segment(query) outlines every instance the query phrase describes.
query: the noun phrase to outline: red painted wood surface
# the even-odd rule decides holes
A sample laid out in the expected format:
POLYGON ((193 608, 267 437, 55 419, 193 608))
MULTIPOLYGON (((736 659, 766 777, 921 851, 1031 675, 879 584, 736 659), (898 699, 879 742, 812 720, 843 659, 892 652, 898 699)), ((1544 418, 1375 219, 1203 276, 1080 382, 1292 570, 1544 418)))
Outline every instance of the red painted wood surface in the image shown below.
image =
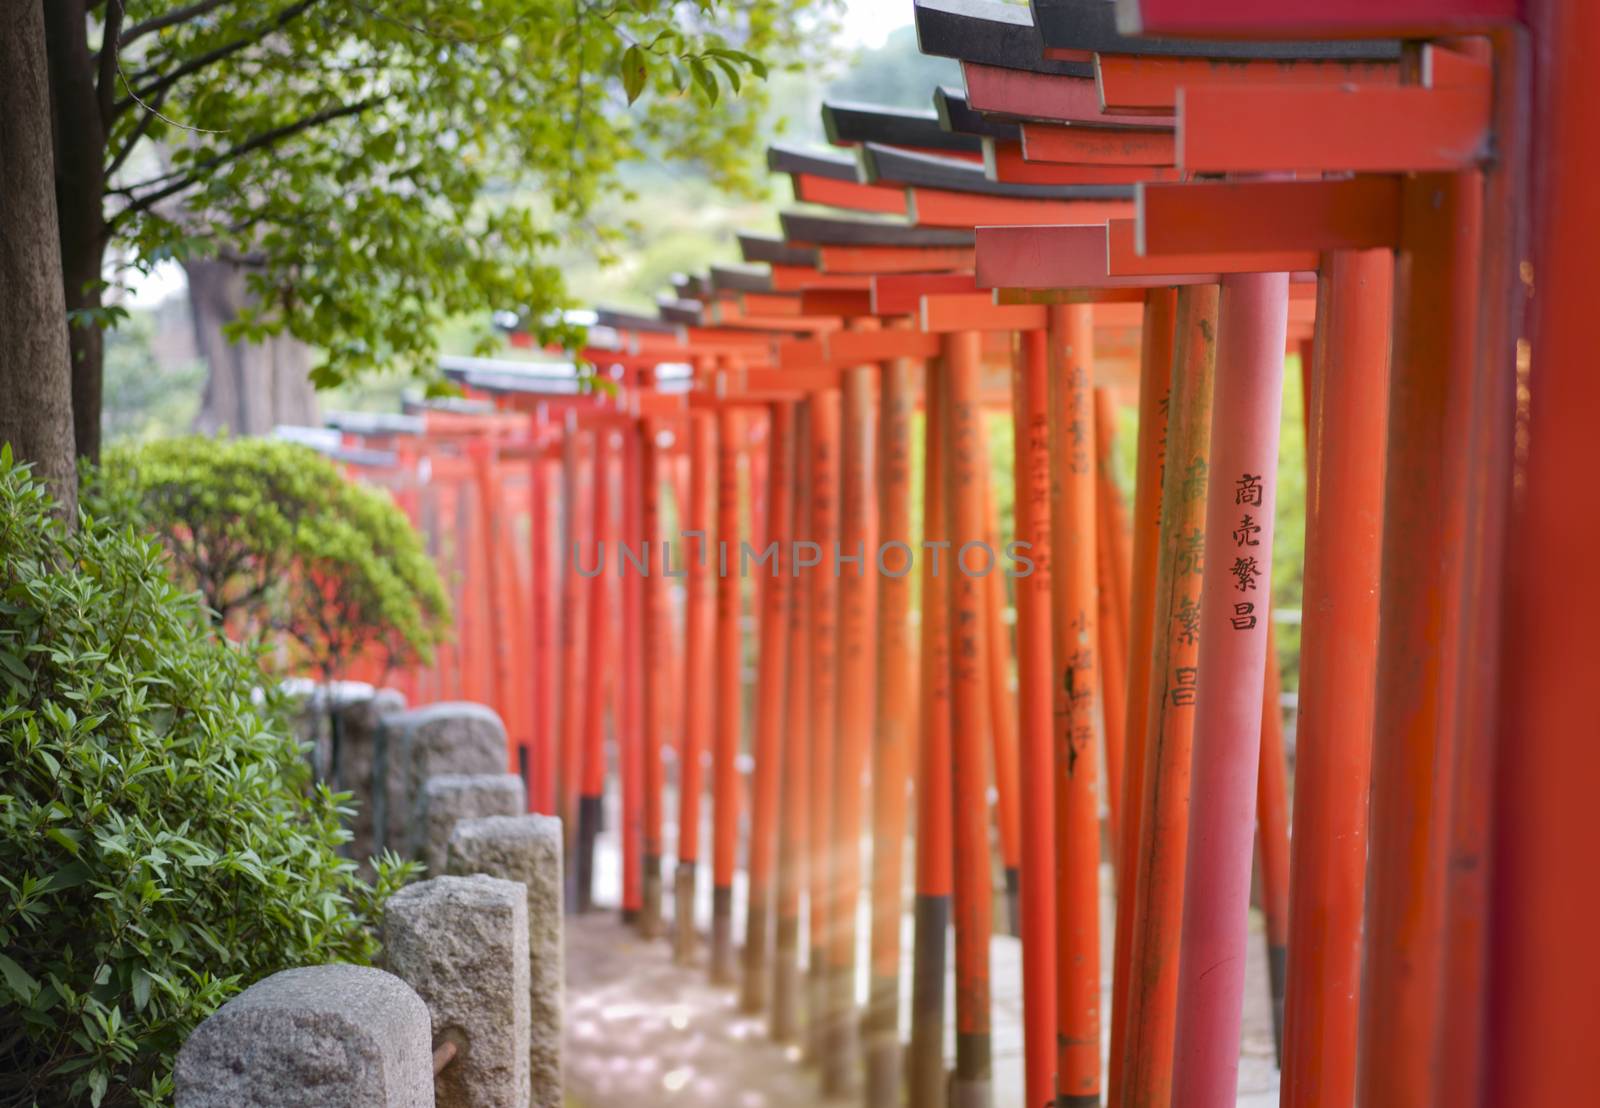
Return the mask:
POLYGON ((1041 330, 1020 333, 1013 367, 1014 454, 1016 542, 1026 545, 1033 572, 1016 580, 1020 789, 1021 818, 1024 829, 1019 887, 1023 968, 1024 1067, 1027 1104, 1050 1104, 1055 1094, 1056 1056, 1056 914, 1052 648, 1049 615, 1052 570, 1050 520, 1051 467, 1050 382, 1046 334, 1041 330))
POLYGON ((1481 164, 1489 155, 1490 88, 1484 85, 1430 89, 1413 86, 1189 86, 1178 92, 1177 164, 1186 173, 1301 171, 1390 173, 1462 170, 1481 164))
POLYGON ((1174 115, 1180 87, 1243 85, 1396 85, 1399 80, 1399 66, 1392 62, 1325 60, 1293 61, 1190 58, 1165 56, 1095 55, 1096 81, 1103 110, 1133 114, 1174 115))
POLYGON ((1271 570, 1287 311, 1288 274, 1243 274, 1224 277, 1219 314, 1211 453, 1205 491, 1205 551, 1199 637, 1199 687, 1195 711, 1173 1084, 1178 1103, 1218 1107, 1235 1104, 1241 1027, 1265 669, 1271 613, 1271 570))
POLYGON ((1053 649, 1055 818, 1057 911, 1057 1087, 1068 1104, 1100 1093, 1099 785, 1095 699, 1099 683, 1095 479, 1095 426, 1092 401, 1094 309, 1090 304, 1050 307, 1048 359, 1051 389, 1051 620, 1053 649))
POLYGON ((1309 371, 1307 434, 1307 523, 1296 747, 1294 830, 1291 858, 1290 931, 1282 1084, 1284 1106, 1295 1108, 1354 1100, 1362 909, 1367 863, 1367 823, 1375 670, 1369 651, 1378 633, 1379 544, 1382 501, 1393 261, 1388 251, 1331 254, 1323 269, 1315 363, 1309 371))
POLYGON ((1400 187, 1397 178, 1359 177, 1344 180, 1220 182, 1139 186, 1137 250, 1152 254, 1197 254, 1215 251, 1360 250, 1394 246, 1400 233, 1400 187))

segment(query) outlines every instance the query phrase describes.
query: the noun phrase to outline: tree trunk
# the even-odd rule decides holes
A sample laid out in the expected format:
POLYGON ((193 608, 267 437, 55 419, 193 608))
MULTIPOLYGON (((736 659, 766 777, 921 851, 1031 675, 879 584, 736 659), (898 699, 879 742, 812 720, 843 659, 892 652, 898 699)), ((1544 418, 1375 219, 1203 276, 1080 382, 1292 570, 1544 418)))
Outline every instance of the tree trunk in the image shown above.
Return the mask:
POLYGON ((273 336, 258 343, 229 342, 222 330, 251 301, 244 268, 232 262, 206 259, 185 263, 198 350, 208 363, 209 373, 195 429, 208 434, 223 430, 240 435, 264 435, 280 424, 314 424, 317 419, 316 395, 308 377, 311 366, 310 348, 288 335, 273 336))
POLYGON ((9 442, 16 457, 30 462, 55 495, 67 520, 75 519, 77 499, 69 345, 65 315, 56 197, 52 188, 51 115, 42 4, 35 0, 13 0, 0 8, 0 192, 6 210, 0 221, 0 441, 9 442))
MULTIPOLYGON (((106 236, 103 208, 105 180, 106 122, 96 82, 95 55, 89 50, 84 0, 43 0, 55 142, 55 185, 65 306, 68 313, 96 313, 102 304, 101 279, 106 236)), ((71 351, 73 419, 77 454, 95 461, 99 458, 103 354, 102 334, 97 318, 81 316, 68 330, 71 351)), ((120 25, 120 9, 113 5, 115 23, 107 28, 113 40, 120 25)))

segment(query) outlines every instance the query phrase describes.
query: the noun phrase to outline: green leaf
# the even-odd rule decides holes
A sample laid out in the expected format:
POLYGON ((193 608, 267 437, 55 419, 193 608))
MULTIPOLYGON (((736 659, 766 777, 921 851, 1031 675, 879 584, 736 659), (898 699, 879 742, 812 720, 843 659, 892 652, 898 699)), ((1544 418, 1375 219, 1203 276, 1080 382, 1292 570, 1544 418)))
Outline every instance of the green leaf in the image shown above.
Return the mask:
POLYGON ((648 71, 644 53, 637 44, 629 46, 623 54, 621 64, 623 83, 627 101, 630 106, 637 100, 644 88, 648 75, 648 71))
POLYGON ((143 968, 135 967, 132 975, 131 990, 136 1011, 143 1011, 149 1003, 151 984, 151 977, 143 968))
POLYGON ((3 976, 9 988, 26 1003, 31 1001, 39 989, 39 983, 9 956, 0 953, 0 976, 3 976))

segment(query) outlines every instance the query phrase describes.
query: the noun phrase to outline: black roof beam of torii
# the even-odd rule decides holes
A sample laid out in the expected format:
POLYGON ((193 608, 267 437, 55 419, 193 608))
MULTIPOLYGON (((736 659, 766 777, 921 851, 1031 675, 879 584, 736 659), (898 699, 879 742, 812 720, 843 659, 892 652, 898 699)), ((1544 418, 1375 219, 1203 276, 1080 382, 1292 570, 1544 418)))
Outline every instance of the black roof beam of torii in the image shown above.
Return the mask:
POLYGON ((1131 36, 1118 31, 1115 4, 1108 0, 1030 0, 1031 24, 1041 56, 1044 49, 1122 55, 1199 57, 1240 60, 1396 61, 1400 57, 1400 43, 1395 40, 1310 40, 1276 41, 1204 40, 1131 36))
POLYGON ((995 0, 914 0, 914 17, 919 49, 925 54, 1010 69, 1017 69, 1063 76, 1093 78, 1093 60, 1062 61, 1043 58, 1041 45, 1028 8, 995 0))
POLYGON ((954 153, 981 153, 981 139, 972 135, 954 133, 943 127, 937 112, 836 101, 824 101, 821 110, 822 123, 828 140, 835 145, 857 145, 870 143, 932 151, 948 151, 954 153))
POLYGON ((918 226, 904 221, 878 220, 859 218, 843 218, 795 212, 782 212, 780 218, 785 238, 791 242, 828 246, 882 246, 924 248, 965 247, 973 245, 975 238, 973 231, 918 226))
POLYGON ((868 183, 888 183, 985 195, 1050 200, 1133 200, 1135 189, 1129 185, 1041 185, 996 182, 988 178, 982 164, 943 158, 871 144, 861 148, 862 167, 868 183))

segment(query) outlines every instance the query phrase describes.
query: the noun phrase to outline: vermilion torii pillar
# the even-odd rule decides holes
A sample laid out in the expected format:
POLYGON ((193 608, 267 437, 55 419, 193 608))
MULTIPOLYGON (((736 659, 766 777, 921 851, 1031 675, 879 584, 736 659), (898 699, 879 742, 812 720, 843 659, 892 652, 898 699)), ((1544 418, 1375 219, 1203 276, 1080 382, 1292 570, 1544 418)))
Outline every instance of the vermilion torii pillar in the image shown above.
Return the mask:
POLYGON ((685 534, 681 548, 688 580, 685 613, 685 684, 684 723, 679 762, 678 865, 675 880, 675 954, 680 964, 694 961, 696 945, 695 894, 703 772, 702 755, 712 731, 714 682, 715 590, 711 543, 717 467, 715 419, 713 413, 699 410, 691 412, 689 448, 690 475, 685 534), (699 537, 692 544, 686 537, 692 532, 699 537))
POLYGON ((716 595, 713 775, 713 900, 709 977, 716 984, 735 983, 732 919, 733 877, 736 864, 740 781, 737 766, 743 728, 742 665, 740 623, 743 584, 736 567, 743 532, 740 509, 740 453, 743 435, 743 412, 724 404, 718 408, 717 510, 715 560, 717 577, 716 595))
POLYGON ((1233 1104, 1236 1093, 1265 660, 1271 611, 1271 561, 1287 312, 1288 274, 1236 274, 1223 278, 1212 411, 1211 458, 1205 494, 1205 547, 1200 617, 1199 687, 1194 714, 1193 752, 1173 1086, 1174 1104, 1219 1107, 1233 1104))
POLYGON ((986 797, 988 775, 983 748, 983 724, 987 707, 983 696, 984 602, 982 578, 965 571, 961 553, 981 543, 986 531, 981 479, 988 463, 979 426, 980 342, 977 331, 953 333, 946 341, 944 370, 948 380, 948 441, 950 450, 946 480, 950 534, 949 592, 956 975, 956 1069, 950 1086, 951 1108, 987 1108, 991 1101, 992 1067, 989 945, 992 929, 992 887, 986 797))
POLYGON ((1095 705, 1098 671, 1095 459, 1093 403, 1093 307, 1085 304, 1049 307, 1049 357, 1051 396, 1051 619, 1053 652, 1055 821, 1057 1029, 1057 1105, 1063 1108, 1100 1104, 1099 788, 1095 705))
POLYGON ((795 482, 795 402, 781 400, 770 405, 766 541, 777 546, 774 565, 757 585, 761 603, 759 679, 754 748, 755 772, 748 868, 749 882, 741 1006, 746 1012, 757 1013, 766 1007, 770 978, 767 951, 770 935, 783 731, 785 722, 792 579, 790 549, 793 537, 793 493, 795 482))

